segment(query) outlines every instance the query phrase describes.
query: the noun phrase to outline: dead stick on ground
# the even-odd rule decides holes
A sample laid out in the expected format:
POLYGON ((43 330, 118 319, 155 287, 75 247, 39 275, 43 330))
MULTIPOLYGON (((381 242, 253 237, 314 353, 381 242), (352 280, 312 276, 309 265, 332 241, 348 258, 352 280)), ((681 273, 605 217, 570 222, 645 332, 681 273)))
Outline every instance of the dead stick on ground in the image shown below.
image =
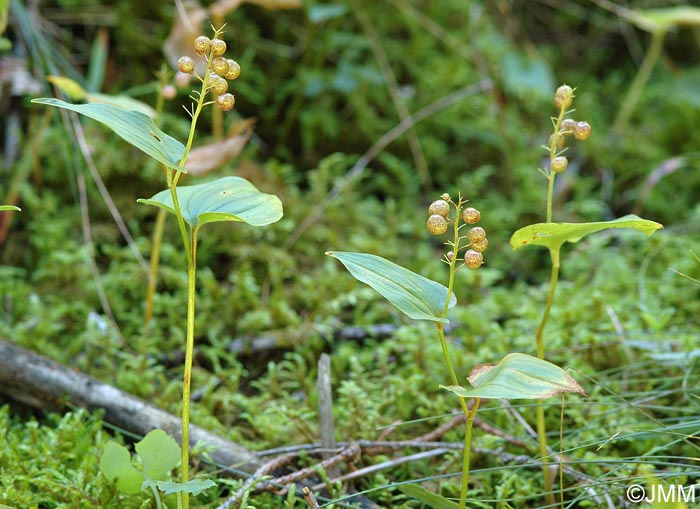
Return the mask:
MULTIPOLYGON (((181 426, 180 419, 117 388, 31 352, 6 341, 0 340, 0 393, 25 404, 43 410, 53 411, 68 407, 84 407, 90 410, 105 409, 104 421, 142 436, 154 428, 163 429, 179 441, 181 426)), ((250 472, 259 466, 259 460, 245 448, 194 425, 190 429, 190 442, 193 446, 200 441, 213 448, 209 455, 218 465, 233 466, 250 472)))

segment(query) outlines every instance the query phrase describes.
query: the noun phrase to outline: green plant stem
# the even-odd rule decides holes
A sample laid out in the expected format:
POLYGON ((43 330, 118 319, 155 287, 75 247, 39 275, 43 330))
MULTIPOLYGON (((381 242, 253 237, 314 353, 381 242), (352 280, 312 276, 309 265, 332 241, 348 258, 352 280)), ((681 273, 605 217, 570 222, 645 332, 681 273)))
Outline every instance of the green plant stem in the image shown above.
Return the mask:
MULTIPOLYGON (((176 190, 182 171, 167 171, 168 186, 171 192, 172 201, 187 258, 188 276, 187 320, 186 335, 186 344, 183 383, 181 458, 181 482, 186 483, 189 479, 189 410, 194 337, 196 266, 196 246, 198 227, 191 228, 191 235, 187 233, 176 190)), ((187 142, 179 166, 183 167, 190 152, 193 143, 197 121, 203 108, 207 104, 204 100, 209 86, 209 75, 212 55, 208 55, 206 71, 202 80, 202 85, 193 115, 187 142)), ((181 502, 182 509, 189 509, 189 494, 181 491, 178 506, 181 502)))
POLYGON ((548 198, 547 200, 546 221, 547 223, 552 222, 552 209, 553 195, 554 185, 556 173, 552 171, 550 171, 548 179, 548 190, 547 194, 548 198))
MULTIPOLYGON (((198 227, 193 227, 191 231, 191 240, 190 251, 191 255, 188 259, 188 283, 187 316, 186 343, 183 385, 182 416, 181 480, 185 484, 189 479, 189 428, 190 406, 191 379, 193 359, 194 333, 195 303, 196 269, 196 252, 198 227)), ((188 494, 183 491, 182 496, 183 508, 188 509, 189 505, 188 494)))
MULTIPOLYGON (((536 411, 536 424, 539 448, 541 459, 546 502, 553 503, 553 499, 551 494, 553 485, 552 479, 549 473, 549 464, 547 460, 548 452, 547 448, 546 429, 543 401, 539 399, 536 411)), ((550 280, 550 287, 544 312, 536 333, 536 345, 538 358, 544 360, 545 354, 543 337, 544 329, 548 320, 557 284, 559 269, 559 252, 557 248, 556 252, 550 249, 550 255, 552 259, 552 268, 550 280)), ((553 221, 553 193, 556 174, 551 168, 551 163, 557 155, 557 149, 561 124, 566 114, 566 107, 561 107, 554 125, 554 130, 549 148, 550 164, 548 175, 546 222, 549 223, 553 221)))
MULTIPOLYGON (((459 507, 462 509, 466 508, 466 502, 468 489, 471 455, 471 445, 473 424, 480 402, 480 398, 475 398, 473 406, 470 412, 468 410, 466 417, 464 446, 462 483, 459 507)), ((461 397, 460 400, 465 401, 461 397)))
MULTIPOLYGON (((537 354, 538 358, 544 360, 545 356, 543 333, 548 320, 557 285, 560 265, 559 258, 559 251, 557 247, 557 250, 551 249, 550 254, 552 261, 552 266, 549 291, 544 312, 536 333, 537 349, 537 354)), ((552 478, 549 473, 549 463, 547 460, 548 455, 546 435, 545 417, 544 412, 543 401, 539 400, 536 408, 537 430, 544 482, 547 501, 553 500, 551 494, 553 485, 552 478)))
MULTIPOLYGON (((459 509, 465 509, 468 492, 469 475, 471 452, 471 442, 473 422, 479 405, 479 398, 475 399, 471 412, 464 397, 459 397, 460 405, 466 417, 461 489, 460 494, 459 509)), ((453 255, 449 264, 450 268, 447 295, 445 303, 443 308, 442 317, 446 318, 453 291, 456 269, 456 262, 458 258, 459 246, 460 238, 459 234, 462 200, 460 195, 456 208, 455 219, 453 223, 453 241, 449 244, 453 249, 453 255)), ((451 360, 444 332, 444 323, 435 322, 437 329, 444 357, 449 373, 451 381, 453 385, 459 385, 458 379, 451 360)))
POLYGON ((554 185, 556 174, 555 172, 551 170, 551 163, 557 155, 557 149, 559 137, 561 136, 560 129, 561 124, 566 114, 566 109, 562 107, 555 123, 552 141, 549 148, 550 158, 550 167, 548 175, 547 207, 546 214, 546 222, 552 222, 552 209, 554 185))
POLYGON ((549 317, 557 285, 560 265, 559 260, 559 250, 550 249, 550 256, 552 261, 552 265, 550 279, 550 285, 544 311, 536 333, 537 353, 539 359, 545 360, 544 342, 543 337, 544 330, 549 317))
POLYGON ((144 320, 146 327, 150 322, 153 315, 154 299, 157 283, 157 276, 159 265, 161 248, 165 222, 167 211, 159 208, 157 215, 154 231, 153 231, 149 273, 146 301, 145 319, 144 320))
POLYGON ((640 98, 642 91, 648 80, 660 56, 665 36, 667 32, 666 28, 653 30, 650 46, 623 102, 613 126, 613 130, 621 130, 625 128, 631 114, 640 98))

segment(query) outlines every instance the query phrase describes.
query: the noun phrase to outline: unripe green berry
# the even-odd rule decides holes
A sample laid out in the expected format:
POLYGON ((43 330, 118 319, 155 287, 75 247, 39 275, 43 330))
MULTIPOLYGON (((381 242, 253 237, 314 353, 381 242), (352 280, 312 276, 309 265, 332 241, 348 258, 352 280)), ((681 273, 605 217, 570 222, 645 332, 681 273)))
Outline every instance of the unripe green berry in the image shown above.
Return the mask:
MULTIPOLYGON (((556 143, 556 147, 554 147, 558 150, 561 150, 564 146, 565 142, 565 138, 563 135, 559 134, 557 137, 556 143)), ((552 147, 554 143, 554 134, 551 134, 548 141, 548 147, 552 147)))
POLYGON ((573 90, 570 86, 566 85, 562 85, 556 90, 555 97, 555 104, 558 108, 563 109, 568 109, 572 104, 574 96, 573 90))
POLYGON ((224 111, 229 111, 234 107, 235 103, 235 99, 233 95, 229 93, 224 93, 217 98, 217 104, 220 109, 224 111))
POLYGON ((228 82, 217 74, 209 74, 209 83, 210 89, 214 95, 219 96, 227 92, 228 88, 228 82))
POLYGON ((229 66, 229 70, 224 77, 229 80, 233 80, 238 78, 240 74, 241 70, 240 65, 236 61, 232 59, 227 60, 229 66))
POLYGON ((482 253, 486 251, 488 247, 489 243, 487 238, 484 238, 482 241, 478 242, 470 242, 470 245, 471 249, 477 252, 482 253))
POLYGON ((567 118, 562 121, 560 125, 561 131, 563 131, 565 135, 573 135, 577 124, 576 120, 569 118, 567 118))
POLYGON ((229 71, 229 67, 228 60, 223 57, 216 57, 212 62, 212 68, 215 73, 221 76, 225 76, 229 71))
POLYGON ((437 214, 443 217, 443 218, 447 218, 450 211, 450 206, 448 202, 444 200, 440 199, 440 200, 433 201, 429 207, 429 215, 437 214))
POLYGON ((478 269, 483 263, 483 257, 482 253, 471 249, 465 252, 464 257, 464 262, 466 266, 470 269, 478 269))
POLYGON ((175 74, 174 81, 177 87, 184 88, 190 85, 192 77, 191 74, 179 71, 175 74))
POLYGON ((162 87, 161 93, 164 99, 169 100, 171 100, 175 98, 177 94, 177 89, 172 85, 169 84, 162 87))
POLYGON ((178 61, 178 70, 184 73, 193 73, 195 66, 195 62, 191 57, 187 56, 181 56, 178 61))
POLYGON ((486 238, 486 231, 481 227, 472 227, 467 233, 467 238, 470 243, 478 243, 482 241, 486 238))
POLYGON ((553 172, 558 173, 564 172, 568 166, 568 159, 564 156, 559 156, 554 158, 551 162, 551 168, 553 172))
POLYGON ((592 132, 592 128, 588 123, 584 121, 578 122, 574 131, 575 140, 584 141, 591 137, 592 132))
POLYGON ((201 35, 196 38, 194 42, 194 48, 198 55, 203 55, 208 54, 211 48, 211 40, 207 36, 201 35))
POLYGON ((224 40, 218 39, 211 39, 211 51, 214 56, 219 56, 223 55, 226 51, 227 46, 224 40))
POLYGON ((469 207, 464 209, 462 216, 465 223, 470 224, 476 224, 480 220, 481 216, 480 211, 472 207, 469 207))
POLYGON ((437 214, 433 214, 428 217, 427 223, 427 228, 430 234, 435 235, 440 235, 446 232, 448 227, 447 220, 441 215, 437 214))

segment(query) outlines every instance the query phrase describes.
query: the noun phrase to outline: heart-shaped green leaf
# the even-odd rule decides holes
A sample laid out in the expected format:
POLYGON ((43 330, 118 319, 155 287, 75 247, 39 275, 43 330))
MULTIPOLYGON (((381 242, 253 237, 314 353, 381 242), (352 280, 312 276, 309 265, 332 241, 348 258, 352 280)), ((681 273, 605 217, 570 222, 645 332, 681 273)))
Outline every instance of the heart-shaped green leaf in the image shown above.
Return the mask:
POLYGON ((459 386, 440 386, 464 398, 503 399, 545 399, 566 392, 571 392, 586 396, 583 389, 566 371, 551 363, 526 354, 516 353, 507 354, 498 364, 485 364, 477 366, 472 370, 468 378, 473 388, 469 389, 459 386))
POLYGON ((658 229, 664 228, 661 224, 640 218, 634 215, 628 215, 611 221, 584 223, 540 223, 527 226, 516 231, 510 239, 511 246, 514 250, 527 245, 539 245, 558 250, 564 242, 577 242, 582 238, 592 233, 615 228, 625 228, 638 230, 650 236, 658 229))
POLYGON ((154 159, 171 168, 186 172, 183 167, 178 166, 184 152, 184 146, 180 142, 161 131, 147 115, 136 111, 129 111, 112 105, 96 103, 82 104, 72 104, 53 98, 41 98, 32 100, 33 103, 43 104, 74 111, 97 121, 107 126, 128 142, 141 150, 154 159))
MULTIPOLYGON (((282 205, 279 199, 273 195, 262 193, 251 183, 240 177, 231 176, 218 179, 207 183, 189 186, 182 186, 177 188, 177 194, 182 214, 186 222, 193 228, 212 222, 225 221, 241 221, 254 226, 264 226, 278 221, 283 216, 282 205)), ((151 199, 139 199, 138 202, 153 205, 175 213, 170 189, 155 194, 151 199)))
POLYGON ((18 207, 10 205, 0 205, 0 211, 19 211, 22 210, 18 207))
POLYGON ((155 487, 166 495, 182 492, 189 493, 193 495, 198 495, 203 491, 216 485, 212 480, 206 479, 193 479, 184 483, 169 481, 158 481, 150 480, 144 482, 142 488, 144 489, 153 486, 155 487))
POLYGON ((100 469, 109 481, 117 480, 116 486, 120 491, 131 494, 139 493, 144 479, 143 474, 134 467, 131 461, 131 456, 128 450, 115 442, 109 441, 105 448, 100 461, 100 469))
POLYGON ((181 449, 175 440, 164 431, 159 429, 156 429, 151 431, 140 441, 135 444, 135 449, 141 459, 144 472, 150 479, 157 480, 163 480, 167 478, 169 472, 180 463, 181 455, 181 449))
MULTIPOLYGON (((447 298, 448 290, 445 286, 417 274, 376 255, 361 253, 339 252, 327 252, 326 254, 340 260, 354 277, 360 281, 369 285, 410 318, 445 323, 450 323, 447 319, 443 317, 443 309, 447 298)), ((449 307, 453 307, 457 303, 454 294, 450 298, 449 307)))
POLYGON ((435 509, 458 509, 459 505, 437 494, 433 493, 422 487, 412 484, 406 484, 398 487, 400 491, 435 509))

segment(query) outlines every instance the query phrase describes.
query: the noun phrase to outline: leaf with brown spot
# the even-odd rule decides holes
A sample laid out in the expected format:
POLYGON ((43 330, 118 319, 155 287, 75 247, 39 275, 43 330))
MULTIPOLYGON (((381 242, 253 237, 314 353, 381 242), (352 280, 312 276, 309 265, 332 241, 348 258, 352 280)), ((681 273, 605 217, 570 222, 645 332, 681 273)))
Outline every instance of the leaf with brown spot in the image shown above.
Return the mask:
POLYGON ((503 399, 545 399, 567 392, 571 392, 586 396, 585 391, 566 371, 551 363, 526 354, 518 353, 507 354, 498 364, 484 364, 476 366, 469 375, 468 379, 473 388, 469 389, 459 386, 440 386, 464 398, 503 399))

